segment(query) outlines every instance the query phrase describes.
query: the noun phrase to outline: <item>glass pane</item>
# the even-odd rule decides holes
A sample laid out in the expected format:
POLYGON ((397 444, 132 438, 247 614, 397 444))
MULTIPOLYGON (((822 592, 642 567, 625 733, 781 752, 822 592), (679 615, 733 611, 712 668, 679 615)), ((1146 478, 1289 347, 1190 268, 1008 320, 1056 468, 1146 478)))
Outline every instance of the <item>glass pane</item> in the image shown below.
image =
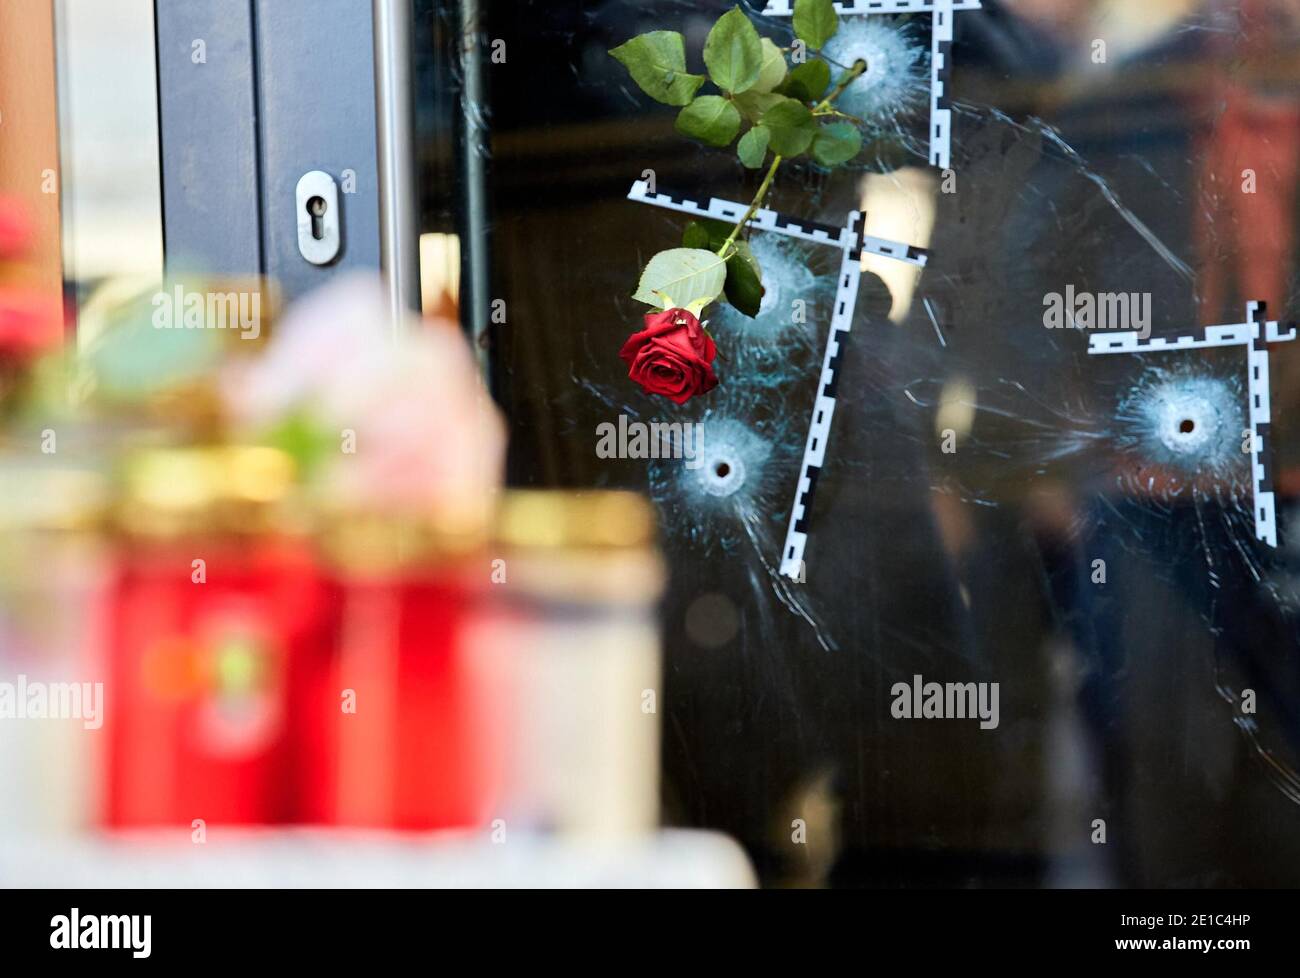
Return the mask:
MULTIPOLYGON (((838 104, 866 134, 861 154, 833 170, 802 159, 781 166, 765 207, 833 235, 862 209, 866 234, 929 250, 926 266, 864 253, 850 330, 826 347, 841 288, 841 249, 757 228, 747 237, 763 271, 763 310, 753 320, 716 304, 704 314, 718 348, 716 388, 678 405, 638 388, 618 352, 649 308, 630 297, 649 257, 680 245, 694 206, 752 200, 764 173, 674 131, 677 109, 651 100, 607 51, 646 30, 681 31, 692 73, 712 24, 732 3, 484 3, 478 55, 489 93, 471 109, 489 122, 490 295, 505 312, 492 328, 494 378, 511 420, 510 477, 515 484, 647 488, 657 503, 674 579, 666 604, 665 809, 671 823, 722 829, 742 839, 767 883, 950 885, 1244 885, 1300 882, 1293 806, 1300 801, 1295 559, 1300 550, 1300 439, 1292 422, 1297 352, 1247 311, 1247 301, 1267 302, 1267 320, 1294 315, 1300 103, 1291 71, 1300 23, 1290 2, 1015 2, 958 5, 950 54, 951 161, 934 166, 931 61, 940 44, 930 14, 844 14, 826 53, 836 78, 863 58, 869 67, 838 104), (645 459, 634 429, 654 422, 702 426, 700 458, 645 459), (795 505, 807 506, 803 581, 781 575, 795 505), (654 179, 662 207, 627 198, 640 179, 654 179), (828 379, 835 399, 828 436, 819 416, 828 379), (1271 404, 1254 402, 1271 374, 1271 404)), ((791 20, 748 5, 761 33, 790 48, 791 20)))
POLYGON ((148 0, 60 0, 55 4, 58 63, 60 150, 65 278, 76 293, 79 308, 89 303, 97 290, 106 289, 99 305, 161 280, 163 255, 153 4, 148 0))

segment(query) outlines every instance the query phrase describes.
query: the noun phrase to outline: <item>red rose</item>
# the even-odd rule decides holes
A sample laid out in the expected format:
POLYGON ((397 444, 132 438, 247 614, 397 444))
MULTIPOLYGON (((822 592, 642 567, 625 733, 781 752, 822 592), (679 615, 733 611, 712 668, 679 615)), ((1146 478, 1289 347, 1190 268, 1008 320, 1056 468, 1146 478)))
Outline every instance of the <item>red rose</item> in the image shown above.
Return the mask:
POLYGON ((680 405, 696 395, 711 391, 719 383, 711 365, 716 357, 716 344, 706 333, 696 316, 684 309, 676 308, 645 316, 645 329, 630 336, 618 354, 628 365, 630 378, 650 393, 662 395, 680 405))

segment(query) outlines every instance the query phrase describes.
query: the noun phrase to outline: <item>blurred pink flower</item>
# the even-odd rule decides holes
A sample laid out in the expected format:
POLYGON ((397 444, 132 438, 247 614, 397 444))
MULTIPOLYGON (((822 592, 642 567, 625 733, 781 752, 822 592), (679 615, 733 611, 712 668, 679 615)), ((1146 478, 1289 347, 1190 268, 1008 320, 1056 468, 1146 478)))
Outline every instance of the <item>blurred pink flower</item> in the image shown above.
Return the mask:
POLYGON ((385 295, 377 279, 357 275, 320 290, 295 304, 278 324, 266 354, 229 379, 224 394, 234 417, 244 425, 264 430, 296 414, 306 414, 319 429, 343 445, 348 432, 355 433, 355 453, 330 453, 322 475, 327 492, 340 503, 364 509, 426 515, 484 505, 501 480, 505 440, 503 421, 479 380, 477 364, 457 327, 448 323, 431 324, 412 315, 392 331, 385 295))

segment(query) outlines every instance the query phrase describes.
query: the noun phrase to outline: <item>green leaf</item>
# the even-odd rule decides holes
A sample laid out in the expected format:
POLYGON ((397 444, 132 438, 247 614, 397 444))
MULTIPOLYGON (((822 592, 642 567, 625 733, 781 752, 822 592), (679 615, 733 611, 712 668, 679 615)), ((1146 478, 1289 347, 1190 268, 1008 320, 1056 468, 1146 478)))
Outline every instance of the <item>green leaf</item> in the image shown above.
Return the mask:
POLYGON ((813 142, 812 155, 817 162, 825 166, 834 166, 852 159, 859 153, 862 147, 862 135, 856 127, 846 122, 834 122, 821 127, 813 142))
POLYGON ((691 221, 684 230, 683 245, 689 248, 700 248, 715 252, 719 250, 730 235, 734 226, 718 220, 706 218, 691 221))
POLYGON ((327 461, 336 451, 337 437, 330 426, 322 423, 312 412, 305 409, 297 409, 280 418, 268 429, 258 432, 258 442, 280 450, 293 459, 299 472, 308 475, 318 472, 322 462, 327 461))
POLYGON ((686 73, 684 41, 680 33, 669 31, 656 31, 640 35, 608 52, 627 68, 633 79, 645 93, 661 103, 679 106, 687 105, 705 80, 704 76, 686 73))
POLYGON ((760 309, 764 291, 761 280, 761 269, 747 243, 743 241, 734 242, 735 251, 728 260, 726 268, 725 293, 727 301, 743 314, 752 318, 756 316, 760 309))
POLYGON ((782 100, 783 96, 773 93, 768 93, 752 90, 736 96, 732 99, 733 104, 738 108, 742 115, 752 123, 756 123, 766 111, 782 100))
POLYGON ((678 248, 661 252, 652 258, 645 269, 633 298, 656 307, 683 307, 698 300, 714 300, 723 290, 726 278, 726 265, 716 253, 698 248, 678 248))
POLYGON ((688 249, 702 249, 713 250, 710 246, 710 233, 699 221, 691 221, 683 231, 682 246, 688 249))
POLYGON ((793 25, 796 36, 802 40, 815 50, 821 50, 835 33, 838 27, 838 17, 831 0, 796 0, 793 15, 793 25))
POLYGON ((709 34, 704 49, 703 56, 710 77, 719 88, 730 93, 740 93, 748 90, 757 82, 764 63, 764 53, 757 30, 738 6, 718 19, 709 34))
POLYGON ((817 127, 809 108, 798 101, 783 97, 780 102, 763 114, 760 124, 770 132, 769 145, 772 151, 784 157, 798 156, 807 150, 817 133, 817 127))
POLYGON ((762 166, 765 158, 770 140, 770 131, 760 125, 752 128, 742 137, 737 147, 738 157, 744 166, 751 169, 757 169, 762 166))
POLYGON ((819 101, 825 94, 830 85, 831 73, 829 65, 820 59, 814 59, 794 67, 779 90, 781 94, 806 102, 819 101))
POLYGON ((773 92, 785 79, 788 71, 784 53, 770 38, 760 37, 763 56, 762 64, 758 78, 750 91, 754 92, 773 92))
POLYGON ((723 97, 714 95, 697 97, 677 115, 676 128, 679 133, 719 148, 728 146, 738 133, 741 125, 741 115, 737 108, 723 97))

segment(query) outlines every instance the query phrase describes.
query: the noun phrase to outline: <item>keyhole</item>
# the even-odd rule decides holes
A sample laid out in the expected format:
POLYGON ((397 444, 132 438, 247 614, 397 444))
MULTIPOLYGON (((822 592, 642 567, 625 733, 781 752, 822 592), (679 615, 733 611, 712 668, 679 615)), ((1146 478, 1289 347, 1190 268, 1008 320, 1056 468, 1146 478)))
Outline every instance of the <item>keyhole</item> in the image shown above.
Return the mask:
POLYGON ((1189 434, 1195 430, 1195 422, 1191 419, 1183 419, 1179 426, 1180 433, 1189 434))
POLYGON ((715 473, 720 478, 725 478, 729 475, 731 470, 729 464, 725 462, 719 462, 715 467, 715 473))
POLYGON ((313 196, 307 202, 307 208, 312 220, 312 235, 314 239, 321 240, 325 237, 324 222, 324 216, 327 210, 327 202, 320 196, 313 196))

